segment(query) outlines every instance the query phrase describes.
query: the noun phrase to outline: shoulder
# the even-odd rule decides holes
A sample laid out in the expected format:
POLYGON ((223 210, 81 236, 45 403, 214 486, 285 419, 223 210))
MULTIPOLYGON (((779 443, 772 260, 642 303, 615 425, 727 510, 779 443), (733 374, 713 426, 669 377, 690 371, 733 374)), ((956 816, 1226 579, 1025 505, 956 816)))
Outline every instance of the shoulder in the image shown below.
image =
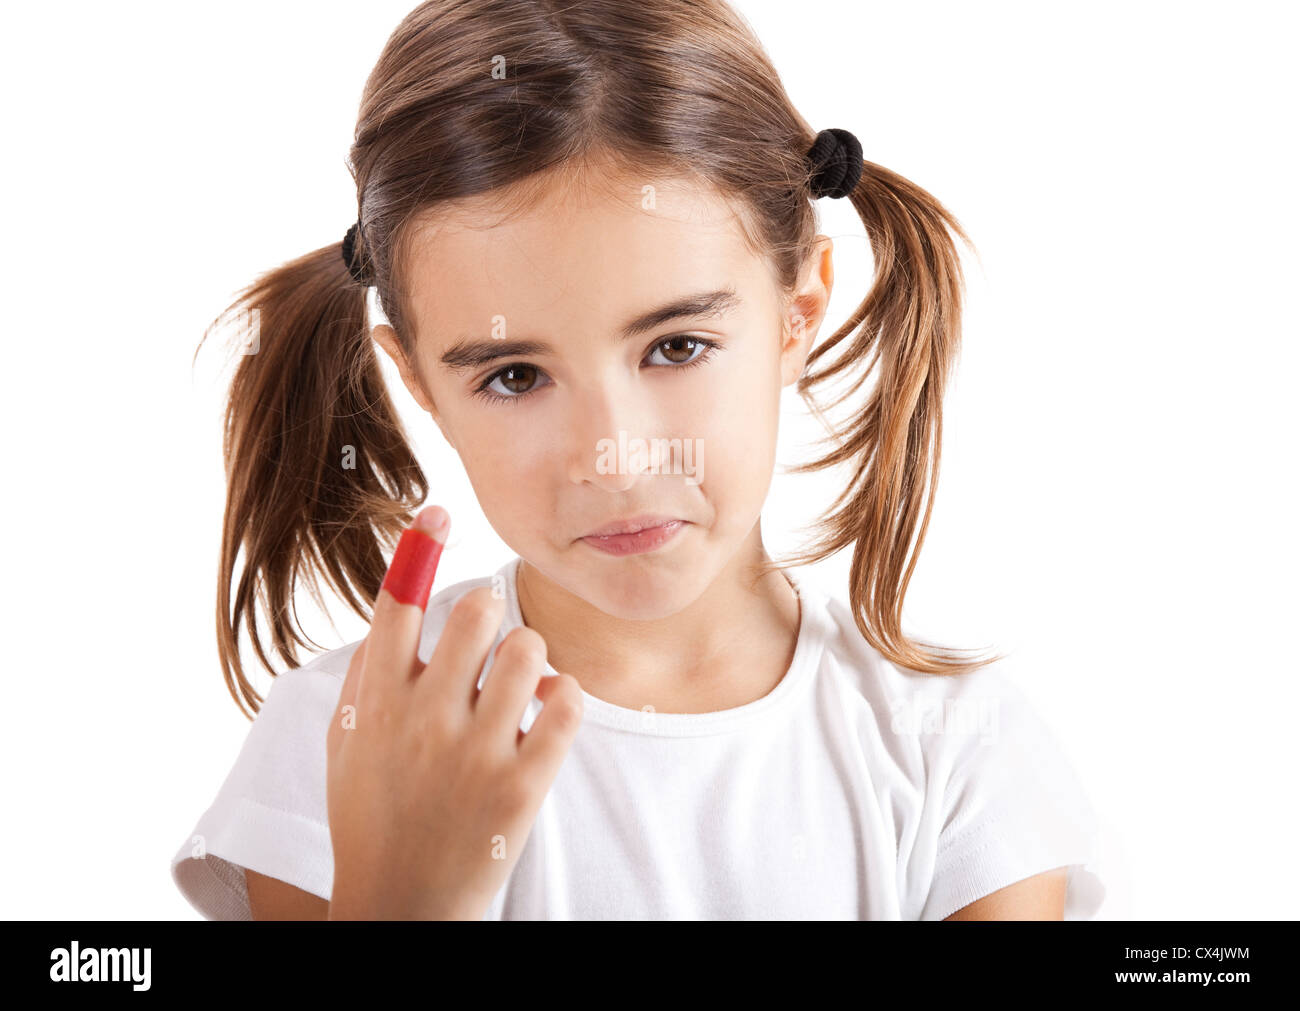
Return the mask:
POLYGON ((1086 918, 1094 914, 1105 891, 1095 871, 1099 827, 1091 801, 1057 736, 1002 660, 961 675, 931 675, 904 669, 887 660, 858 630, 847 602, 830 596, 826 601, 827 632, 826 653, 833 677, 856 716, 854 730, 880 795, 887 796, 898 839, 905 910, 922 919, 940 919, 983 896, 1046 871, 1070 867, 1066 919, 1086 918))
POLYGON ((909 670, 889 661, 870 643, 856 625, 849 604, 838 597, 823 596, 824 661, 848 691, 865 699, 885 735, 910 740, 927 750, 987 746, 999 720, 1020 721, 1033 718, 1025 696, 999 662, 962 675, 932 675, 909 670))
POLYGON ((939 919, 990 894, 1054 870, 1067 870, 1065 919, 1088 919, 1098 912, 1106 890, 1099 871, 1101 829, 1091 799, 1058 737, 1015 682, 996 664, 952 679, 958 683, 940 697, 922 694, 920 703, 903 711, 906 732, 920 734, 929 772, 926 785, 927 829, 920 864, 931 872, 922 919, 939 919))

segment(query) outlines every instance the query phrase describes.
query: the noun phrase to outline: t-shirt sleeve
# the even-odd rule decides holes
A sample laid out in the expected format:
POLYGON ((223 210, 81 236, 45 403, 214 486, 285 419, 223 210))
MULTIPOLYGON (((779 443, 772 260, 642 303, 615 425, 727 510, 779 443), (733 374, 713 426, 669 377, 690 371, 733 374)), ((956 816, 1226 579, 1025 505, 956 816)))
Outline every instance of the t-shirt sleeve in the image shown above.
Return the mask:
POLYGON ((278 879, 328 900, 332 890, 333 862, 326 797, 327 765, 326 734, 342 689, 343 674, 331 673, 336 667, 344 671, 355 644, 327 655, 334 662, 325 670, 318 659, 305 667, 288 670, 275 676, 233 766, 214 799, 171 860, 171 874, 179 890, 197 911, 209 920, 250 920, 251 916, 244 875, 245 868, 278 879))
POLYGON ((935 802, 933 872, 920 920, 940 920, 983 896, 1052 868, 1067 868, 1066 920, 1090 919, 1097 913, 1106 892, 1098 866, 1099 824, 1091 802, 1054 735, 1017 686, 997 669, 985 668, 964 676, 961 686, 943 699, 944 711, 933 725, 941 730, 928 740, 931 802, 935 802))

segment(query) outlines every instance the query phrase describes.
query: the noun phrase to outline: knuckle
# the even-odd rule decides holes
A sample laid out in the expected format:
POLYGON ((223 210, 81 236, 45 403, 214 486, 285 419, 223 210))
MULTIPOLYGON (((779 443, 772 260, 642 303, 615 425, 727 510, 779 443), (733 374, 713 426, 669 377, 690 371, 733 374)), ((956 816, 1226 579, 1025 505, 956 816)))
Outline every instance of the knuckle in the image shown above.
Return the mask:
POLYGON ((400 722, 400 718, 385 700, 369 698, 350 706, 341 706, 335 713, 334 725, 338 733, 355 730, 368 739, 390 739, 394 729, 400 722))
POLYGON ((497 788, 497 796, 498 802, 503 809, 510 812, 517 812, 526 808, 531 803, 532 795, 531 784, 521 775, 511 775, 500 781, 497 788))
POLYGON ((449 716, 439 705, 422 708, 413 718, 413 730, 417 743, 423 748, 433 748, 449 740, 455 734, 456 728, 449 716))
POLYGON ((457 622, 478 630, 489 630, 496 617, 497 608, 489 593, 478 592, 483 588, 478 588, 459 599, 453 609, 457 622))
POLYGON ((565 731, 571 731, 581 722, 584 710, 584 706, 581 689, 576 679, 567 674, 558 674, 557 677, 564 679, 561 683, 556 685, 553 693, 546 703, 544 708, 552 710, 553 718, 557 727, 565 731))
POLYGON ((547 654, 545 642, 541 635, 532 629, 522 626, 512 630, 504 638, 498 649, 499 655, 510 658, 529 669, 545 667, 547 654))
POLYGON ((559 675, 563 680, 561 686, 565 697, 571 701, 573 705, 577 707, 578 711, 582 711, 584 696, 580 684, 576 678, 570 674, 564 673, 559 675))
POLYGON ((388 734, 403 722, 402 712, 386 704, 379 704, 371 707, 367 714, 374 730, 388 734))
POLYGON ((581 722, 583 714, 583 708, 581 700, 565 699, 556 699, 556 721, 558 726, 565 731, 569 731, 577 727, 581 722))

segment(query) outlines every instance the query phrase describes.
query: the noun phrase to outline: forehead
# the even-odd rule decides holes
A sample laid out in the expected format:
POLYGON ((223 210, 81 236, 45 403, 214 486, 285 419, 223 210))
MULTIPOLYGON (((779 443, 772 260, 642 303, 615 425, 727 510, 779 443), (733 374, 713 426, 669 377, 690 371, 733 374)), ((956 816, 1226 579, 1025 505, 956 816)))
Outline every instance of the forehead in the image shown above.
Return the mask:
POLYGON ((488 195, 434 210, 413 226, 409 250, 409 301, 417 338, 424 344, 445 345, 465 333, 485 333, 500 315, 510 327, 533 332, 569 326, 593 332, 623 323, 630 315, 682 294, 732 285, 742 296, 766 278, 765 264, 749 247, 735 208, 707 187, 682 179, 649 181, 621 176, 543 186, 522 211, 502 212, 500 200, 488 195))

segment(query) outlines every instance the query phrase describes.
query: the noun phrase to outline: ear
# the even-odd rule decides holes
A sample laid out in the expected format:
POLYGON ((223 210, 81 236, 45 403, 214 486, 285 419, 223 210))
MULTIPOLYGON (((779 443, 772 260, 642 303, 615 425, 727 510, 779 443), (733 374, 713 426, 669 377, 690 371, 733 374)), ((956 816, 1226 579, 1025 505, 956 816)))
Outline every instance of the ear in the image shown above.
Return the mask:
POLYGON ((378 324, 371 329, 371 336, 393 362, 397 369, 404 385, 422 409, 431 416, 449 443, 455 446, 444 425, 431 398, 401 346, 396 333, 391 327, 385 324, 378 324))
POLYGON ((802 375, 809 352, 825 316, 833 285, 832 241, 829 236, 818 235, 815 239, 813 250, 806 261, 795 289, 785 308, 781 354, 782 387, 793 383, 802 375))

